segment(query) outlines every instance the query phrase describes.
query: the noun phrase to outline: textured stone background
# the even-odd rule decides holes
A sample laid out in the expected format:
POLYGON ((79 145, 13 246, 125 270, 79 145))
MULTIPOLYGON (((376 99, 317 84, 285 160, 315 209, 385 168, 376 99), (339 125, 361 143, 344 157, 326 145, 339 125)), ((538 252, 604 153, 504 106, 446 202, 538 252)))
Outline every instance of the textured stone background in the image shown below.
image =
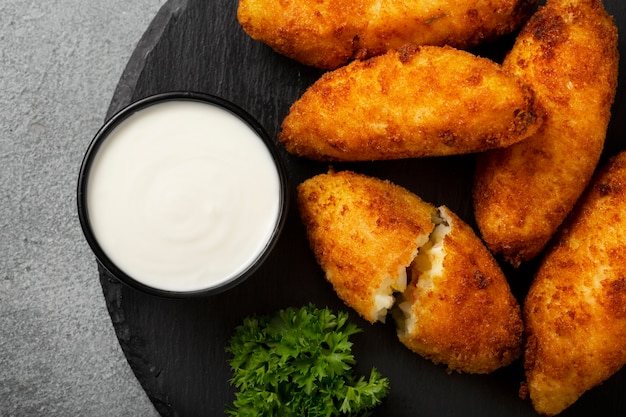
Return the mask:
POLYGON ((87 145, 101 124, 118 80, 137 42, 165 0, 1 0, 0 8, 0 416, 157 416, 155 411, 129 368, 115 337, 104 303, 93 258, 82 236, 76 213, 75 193, 78 168, 87 145))

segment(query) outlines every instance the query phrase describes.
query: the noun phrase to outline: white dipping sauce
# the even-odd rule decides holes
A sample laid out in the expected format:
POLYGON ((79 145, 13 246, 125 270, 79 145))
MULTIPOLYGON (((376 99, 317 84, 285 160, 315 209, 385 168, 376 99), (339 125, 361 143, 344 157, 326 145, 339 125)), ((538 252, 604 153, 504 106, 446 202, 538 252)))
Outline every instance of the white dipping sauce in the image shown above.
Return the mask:
POLYGON ((87 189, 87 205, 89 221, 97 242, 113 263, 132 278, 154 288, 179 292, 201 290, 230 280, 251 265, 266 247, 277 224, 280 206, 280 180, 274 161, 261 138, 241 119, 220 107, 195 101, 175 100, 152 105, 130 116, 111 132, 98 151, 89 170, 87 189))

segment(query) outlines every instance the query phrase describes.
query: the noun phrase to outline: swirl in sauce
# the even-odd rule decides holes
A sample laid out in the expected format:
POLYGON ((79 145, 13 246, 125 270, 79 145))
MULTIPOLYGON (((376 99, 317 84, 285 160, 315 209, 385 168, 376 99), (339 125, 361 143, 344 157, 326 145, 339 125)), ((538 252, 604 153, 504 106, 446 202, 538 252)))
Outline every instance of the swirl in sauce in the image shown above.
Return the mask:
POLYGON ((269 242, 279 217, 280 181, 273 158, 260 137, 236 116, 219 107, 195 101, 177 100, 155 104, 137 112, 125 120, 111 132, 99 149, 89 171, 87 201, 90 225, 100 246, 114 264, 132 278, 151 287, 172 291, 191 291, 204 289, 230 280, 253 263, 269 242))

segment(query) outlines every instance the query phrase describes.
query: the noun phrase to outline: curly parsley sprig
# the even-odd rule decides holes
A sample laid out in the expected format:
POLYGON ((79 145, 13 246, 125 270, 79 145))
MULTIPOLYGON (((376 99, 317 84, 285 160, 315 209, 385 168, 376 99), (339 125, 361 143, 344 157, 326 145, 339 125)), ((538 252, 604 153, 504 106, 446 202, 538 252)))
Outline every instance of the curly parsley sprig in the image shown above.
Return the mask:
POLYGON ((347 313, 341 312, 335 314, 327 308, 321 310, 310 304, 304 307, 280 310, 274 315, 248 317, 236 330, 227 349, 231 356, 229 363, 234 375, 230 382, 238 391, 233 405, 226 410, 228 415, 236 417, 267 417, 271 416, 292 417, 347 417, 360 416, 381 402, 389 390, 389 381, 373 368, 368 379, 355 376, 352 367, 356 362, 351 350, 353 344, 349 340, 350 336, 361 331, 357 326, 349 322, 347 313))

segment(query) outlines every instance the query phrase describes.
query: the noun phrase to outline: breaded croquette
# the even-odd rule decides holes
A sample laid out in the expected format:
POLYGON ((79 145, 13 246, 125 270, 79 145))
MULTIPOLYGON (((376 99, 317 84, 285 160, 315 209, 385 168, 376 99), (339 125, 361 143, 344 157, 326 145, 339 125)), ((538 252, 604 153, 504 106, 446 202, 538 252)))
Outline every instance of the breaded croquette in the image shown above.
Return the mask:
POLYGON ((603 148, 612 104, 616 90, 618 66, 617 31, 611 17, 607 15, 600 0, 549 0, 531 19, 519 35, 513 48, 503 63, 504 68, 524 80, 535 91, 538 103, 547 110, 544 123, 535 135, 508 148, 490 151, 478 156, 474 190, 475 217, 483 238, 492 252, 501 254, 514 266, 535 257, 542 250, 570 211, 588 183, 597 164, 603 148))
POLYGON ((398 49, 409 43, 419 45, 449 45, 463 49, 468 48, 511 32, 520 26, 534 10, 538 0, 475 0, 471 1, 437 0, 426 2, 416 0, 406 1, 394 0, 381 2, 376 0, 239 0, 238 19, 243 28, 252 38, 263 42, 278 52, 304 64, 326 69, 336 69, 355 57, 361 59, 381 54, 391 49, 398 49))
POLYGON ((394 295, 399 294, 400 305, 392 312, 397 322, 399 340, 412 350, 438 363, 444 363, 452 370, 471 373, 487 373, 510 363, 521 354, 521 339, 523 328, 520 309, 499 266, 471 228, 446 207, 436 208, 404 188, 383 180, 347 171, 318 175, 305 181, 298 188, 298 200, 300 211, 314 255, 340 299, 370 322, 383 321, 395 302, 394 295), (411 273, 411 283, 407 288, 407 267, 411 273))
POLYGON ((362 161, 462 154, 511 145, 535 133, 540 125, 533 92, 514 76, 507 73, 495 62, 449 47, 425 46, 394 51, 365 61, 356 61, 339 69, 325 74, 304 93, 292 106, 282 125, 278 138, 284 143, 288 151, 297 155, 318 160, 362 161))
POLYGON ((298 188, 298 202, 302 220, 306 228, 310 244, 316 258, 339 297, 369 322, 384 321, 388 311, 395 301, 393 291, 403 291, 406 286, 406 269, 416 256, 418 247, 427 242, 429 234, 434 227, 430 217, 436 212, 435 208, 407 190, 389 182, 346 171, 336 173, 330 172, 305 180, 298 188))
POLYGON ((440 207, 440 220, 434 231, 428 244, 422 247, 410 270, 410 283, 399 299, 398 308, 394 309, 393 314, 398 326, 398 334, 400 341, 412 350, 436 363, 445 363, 450 370, 471 373, 488 373, 510 363, 520 355, 523 329, 520 307, 511 292, 506 278, 493 257, 471 228, 446 207, 440 207))
POLYGON ((540 265, 525 302, 524 311, 527 333, 525 352, 525 363, 528 391, 534 407, 540 414, 551 415, 558 414, 573 403, 587 390, 599 384, 621 368, 626 362, 626 151, 611 160, 597 176, 579 204, 566 221, 564 228, 540 265))

